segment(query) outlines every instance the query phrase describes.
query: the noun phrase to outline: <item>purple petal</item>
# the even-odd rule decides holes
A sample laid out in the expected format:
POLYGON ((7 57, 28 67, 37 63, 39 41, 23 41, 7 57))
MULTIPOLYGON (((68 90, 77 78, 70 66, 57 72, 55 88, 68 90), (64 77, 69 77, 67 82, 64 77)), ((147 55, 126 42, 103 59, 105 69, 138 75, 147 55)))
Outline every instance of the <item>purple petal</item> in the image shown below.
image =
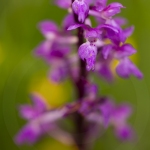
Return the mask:
POLYGON ((93 102, 92 101, 84 100, 81 104, 81 106, 79 110, 80 113, 86 116, 91 112, 91 107, 93 106, 93 102))
POLYGON ((102 54, 105 60, 106 59, 107 59, 111 51, 112 49, 113 51, 113 47, 110 43, 109 45, 105 45, 102 50, 102 54))
POLYGON ((67 30, 72 30, 76 29, 80 27, 83 27, 85 25, 81 24, 75 24, 70 26, 69 26, 67 30))
POLYGON ((126 124, 127 119, 129 118, 132 112, 132 109, 130 105, 124 104, 125 105, 120 105, 118 106, 114 109, 112 117, 113 117, 113 121, 118 125, 126 124))
POLYGON ((96 59, 95 50, 97 50, 96 47, 93 48, 93 52, 91 51, 91 54, 92 56, 89 57, 89 58, 86 59, 86 63, 87 63, 87 65, 86 68, 89 72, 90 70, 94 70, 95 69, 95 59, 96 59), (93 53, 93 54, 92 54, 93 53))
POLYGON ((34 53, 36 56, 45 58, 45 57, 49 52, 51 49, 51 42, 47 41, 42 42, 36 49, 35 47, 34 53))
POLYGON ((109 66, 105 65, 102 65, 98 71, 98 74, 103 77, 106 81, 111 82, 114 80, 114 77, 111 70, 109 66))
POLYGON ((95 65, 95 61, 97 53, 97 47, 95 45, 91 44, 88 42, 87 42, 83 44, 79 47, 79 52, 78 53, 81 59, 84 60, 85 58, 87 65, 87 70, 91 70, 92 69, 93 70, 95 65))
POLYGON ((132 140, 133 138, 133 129, 129 126, 126 125, 126 126, 121 127, 117 128, 115 132, 116 132, 116 135, 119 139, 124 141, 125 140, 132 140))
POLYGON ((87 38, 89 42, 92 42, 90 43, 95 42, 96 42, 98 38, 99 40, 101 32, 102 31, 100 31, 96 28, 88 28, 90 29, 86 30, 85 34, 85 38, 87 38))
POLYGON ((51 34, 56 34, 58 32, 58 28, 56 24, 54 22, 46 20, 47 21, 44 21, 40 23, 39 24, 38 26, 42 34, 46 37, 47 37, 51 34))
POLYGON ((71 7, 71 2, 73 1, 69 0, 55 0, 56 5, 62 8, 67 9, 71 7))
POLYGON ((93 0, 84 0, 88 5, 92 4, 93 0))
POLYGON ((124 29, 123 32, 124 36, 127 38, 131 36, 134 30, 134 26, 131 26, 131 27, 124 29))
POLYGON ((27 105, 23 105, 19 107, 19 109, 21 116, 22 117, 28 120, 30 120, 38 116, 39 114, 34 108, 34 107, 27 105))
POLYGON ((54 57, 57 58, 63 58, 64 56, 63 52, 62 52, 59 50, 52 50, 50 53, 50 58, 54 57))
POLYGON ((88 14, 89 10, 89 7, 85 0, 82 0, 78 1, 80 0, 75 0, 72 4, 72 8, 74 12, 78 15, 78 18, 79 22, 83 23, 88 14))
POLYGON ((41 113, 47 110, 47 106, 43 97, 42 98, 39 94, 35 93, 31 95, 31 98, 34 104, 33 103, 34 107, 34 109, 35 107, 37 111, 41 113))
POLYGON ((116 70, 117 74, 121 77, 125 78, 129 78, 130 75, 133 75, 140 79, 143 78, 143 74, 141 72, 130 60, 126 58, 126 59, 121 60, 121 61, 117 67, 116 70))
MULTIPOLYGON (((52 53, 55 51, 57 52, 58 50, 61 54, 62 52, 62 55, 67 55, 70 51, 70 47, 66 42, 65 44, 65 40, 61 39, 63 42, 64 43, 59 43, 59 41, 55 41, 52 45, 52 49, 51 53, 52 53)), ((68 38, 67 36, 66 39, 68 38)), ((52 54, 50 54, 52 55, 54 54, 52 54)), ((65 38, 65 37, 64 36, 64 38, 65 38)))
POLYGON ((123 25, 127 24, 127 20, 124 18, 120 17, 116 17, 115 19, 114 17, 114 21, 120 26, 124 26, 123 25))
POLYGON ((115 2, 110 4, 103 10, 102 15, 104 18, 109 18, 119 13, 120 13, 120 8, 124 8, 124 6, 122 4, 115 2))
POLYGON ((121 41, 123 43, 124 43, 126 39, 124 35, 121 30, 117 33, 113 32, 111 31, 113 30, 107 30, 107 36, 115 45, 119 45, 121 41))
POLYGON ((19 145, 24 144, 28 144, 30 145, 36 142, 41 134, 41 130, 40 132, 39 126, 35 125, 31 125, 29 124, 27 125, 22 129, 21 130, 16 136, 15 138, 15 142, 19 145))
POLYGON ((103 10, 106 6, 107 2, 107 0, 95 0, 94 2, 94 6, 91 7, 92 10, 99 11, 99 12, 103 10))
POLYGON ((66 79, 68 72, 67 73, 67 68, 65 67, 56 67, 58 68, 51 69, 50 74, 49 72, 49 77, 52 81, 57 83, 61 82, 65 79, 66 79))
POLYGON ((116 33, 119 33, 119 30, 115 27, 111 25, 107 24, 103 24, 97 27, 99 29, 103 29, 103 28, 107 30, 105 31, 109 31, 110 30, 116 33))
POLYGON ((125 78, 129 78, 130 74, 130 68, 129 70, 131 63, 125 60, 126 61, 121 61, 117 67, 116 70, 117 74, 121 77, 125 78))
POLYGON ((119 45, 120 42, 123 42, 124 43, 126 39, 126 38, 121 27, 113 20, 110 20, 107 22, 108 24, 109 25, 113 28, 111 29, 112 28, 109 29, 108 27, 107 32, 108 35, 107 35, 109 39, 110 39, 117 45, 119 45))
POLYGON ((138 79, 142 79, 143 78, 143 74, 132 62, 132 65, 130 67, 131 74, 138 78, 138 79))
MULTIPOLYGON (((66 44, 63 43, 64 44, 56 43, 59 42, 57 39, 57 42, 52 42, 51 44, 51 41, 45 41, 40 44, 35 50, 34 52, 36 56, 43 58, 44 60, 50 64, 52 63, 55 58, 62 59, 70 52, 70 47, 66 44)), ((62 39, 61 41, 62 43, 62 39)))
POLYGON ((98 2, 105 6, 106 6, 108 0, 96 0, 96 2, 98 2))
POLYGON ((136 51, 133 47, 132 45, 128 44, 124 44, 124 46, 123 44, 117 52, 116 50, 115 57, 118 59, 123 58, 129 56, 130 56, 136 53, 136 51))
POLYGON ((98 91, 98 89, 97 85, 93 84, 88 84, 87 83, 86 88, 85 90, 87 94, 94 93, 96 95, 98 91))
MULTIPOLYGON (((52 49, 48 55, 49 60, 50 59, 57 58, 64 58, 70 51, 70 46, 64 43, 61 44, 57 42, 59 42, 57 39, 57 41, 53 43, 51 49, 52 49)), ((63 40, 62 38, 61 42, 63 40)))
POLYGON ((71 26, 75 24, 75 22, 73 14, 70 14, 66 16, 63 22, 63 28, 66 30, 71 26))
POLYGON ((111 118, 112 113, 114 106, 113 102, 109 101, 111 100, 106 100, 99 106, 101 107, 99 107, 103 117, 104 125, 106 128, 108 126, 111 118))

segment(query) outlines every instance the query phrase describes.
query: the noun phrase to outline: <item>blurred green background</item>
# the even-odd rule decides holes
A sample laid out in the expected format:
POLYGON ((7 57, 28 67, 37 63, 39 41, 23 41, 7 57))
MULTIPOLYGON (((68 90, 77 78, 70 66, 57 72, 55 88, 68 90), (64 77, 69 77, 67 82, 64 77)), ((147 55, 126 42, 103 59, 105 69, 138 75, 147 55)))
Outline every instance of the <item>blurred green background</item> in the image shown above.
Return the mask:
MULTIPOLYGON (((49 82, 46 78, 48 67, 45 63, 40 60, 33 57, 32 51, 43 38, 36 27, 37 23, 45 19, 51 19, 61 25, 61 21, 67 13, 66 11, 58 8, 51 4, 49 0, 0 0, 0 150, 37 150, 62 149, 66 150, 73 149, 72 147, 68 147, 48 137, 46 137, 33 146, 23 146, 19 147, 14 144, 13 137, 25 122, 18 116, 17 106, 20 104, 29 102, 28 96, 30 92, 35 91, 40 92, 48 101, 53 106, 58 106, 68 101, 74 100, 72 95, 73 91, 68 80, 60 85, 55 85, 49 82)), ((128 8, 122 11, 122 16, 127 17, 130 25, 135 25, 135 31, 130 41, 134 44, 138 51, 135 61, 144 74, 144 80, 139 81, 133 77, 128 80, 117 79, 116 83, 112 85, 102 82, 99 78, 95 77, 100 86, 100 94, 108 94, 113 96, 117 102, 127 101, 133 105, 134 111, 133 115, 130 121, 137 133, 138 137, 137 141, 133 143, 121 143, 114 137, 113 133, 110 129, 104 133, 103 137, 97 140, 94 150, 150 150, 150 98, 149 93, 150 89, 150 71, 149 67, 150 61, 150 15, 149 11, 150 5, 150 0, 116 0, 128 8)))

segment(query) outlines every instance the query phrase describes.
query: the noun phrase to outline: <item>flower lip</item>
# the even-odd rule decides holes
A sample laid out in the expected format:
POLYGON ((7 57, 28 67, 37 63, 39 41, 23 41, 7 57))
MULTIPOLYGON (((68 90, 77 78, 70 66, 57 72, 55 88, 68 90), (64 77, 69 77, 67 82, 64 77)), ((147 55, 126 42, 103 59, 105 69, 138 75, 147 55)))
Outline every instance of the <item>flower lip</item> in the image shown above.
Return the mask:
POLYGON ((122 59, 116 69, 117 74, 121 77, 125 78, 129 78, 131 76, 129 75, 133 75, 138 78, 141 79, 143 78, 143 74, 141 72, 128 58, 123 58, 125 59, 122 59))
POLYGON ((91 42, 87 42, 83 44, 79 47, 79 49, 78 53, 80 57, 82 60, 86 60, 87 65, 87 69, 88 71, 93 70, 94 70, 96 56, 97 54, 97 47, 93 44, 89 43, 91 42))

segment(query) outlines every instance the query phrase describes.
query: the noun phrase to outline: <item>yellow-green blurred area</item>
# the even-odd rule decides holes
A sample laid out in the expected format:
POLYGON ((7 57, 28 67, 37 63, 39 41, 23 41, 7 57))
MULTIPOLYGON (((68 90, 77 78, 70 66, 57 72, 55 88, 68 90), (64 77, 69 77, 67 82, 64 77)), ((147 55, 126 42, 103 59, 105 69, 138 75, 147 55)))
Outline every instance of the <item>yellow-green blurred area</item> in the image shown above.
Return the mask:
MULTIPOLYGON (((54 107, 60 106, 65 103, 74 99, 74 90, 68 80, 58 85, 51 82, 46 78, 49 67, 42 61, 33 56, 33 50, 43 38, 39 31, 37 30, 36 26, 41 20, 50 19, 61 25, 61 20, 63 19, 67 12, 51 4, 50 0, 0 0, 0 150, 60 150, 70 150, 75 148, 66 146, 46 136, 46 137, 36 144, 32 146, 23 146, 19 147, 14 143, 13 138, 19 129, 24 125, 25 121, 19 117, 17 109, 19 104, 31 103, 28 97, 30 93, 35 91, 41 93, 47 100, 50 105, 54 107)), ((116 0, 121 3, 127 8, 122 10, 122 16, 128 18, 130 25, 135 25, 135 31, 129 42, 133 43, 139 53, 132 58, 144 74, 144 80, 139 81, 132 76, 129 80, 125 80, 118 78, 114 84, 110 85, 100 80, 97 76, 93 76, 93 80, 99 84, 100 89, 98 93, 104 95, 108 94, 113 96, 117 103, 125 101, 131 103, 134 109, 134 113, 130 120, 130 122, 133 126, 138 136, 137 140, 133 143, 126 142, 122 143, 115 138, 111 129, 105 132, 101 138, 97 140, 93 150, 150 150, 150 93, 150 36, 150 15, 149 11, 150 5, 150 0, 116 0)))

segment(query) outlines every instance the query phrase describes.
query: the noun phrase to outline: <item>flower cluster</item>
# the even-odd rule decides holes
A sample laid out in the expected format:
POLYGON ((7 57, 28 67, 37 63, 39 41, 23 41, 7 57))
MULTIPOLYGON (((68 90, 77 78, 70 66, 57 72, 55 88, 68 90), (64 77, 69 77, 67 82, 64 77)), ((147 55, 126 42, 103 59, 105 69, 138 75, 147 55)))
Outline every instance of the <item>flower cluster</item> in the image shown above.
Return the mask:
POLYGON ((21 116, 28 121, 27 125, 18 133, 15 139, 18 144, 26 143, 31 144, 37 141, 43 134, 47 134, 59 140, 68 144, 76 144, 81 150, 81 145, 86 143, 97 136, 102 130, 106 130, 110 126, 114 127, 115 135, 122 140, 128 140, 134 138, 134 133, 132 127, 128 125, 127 120, 130 116, 132 112, 130 105, 126 104, 115 104, 113 100, 107 96, 99 96, 98 87, 88 79, 89 72, 92 71, 98 74, 109 82, 114 81, 114 76, 112 71, 111 64, 114 60, 119 61, 115 69, 118 75, 123 78, 128 78, 133 75, 140 79, 144 76, 140 71, 133 63, 130 59, 130 56, 136 53, 135 48, 130 44, 126 42, 127 38, 133 33, 134 27, 123 28, 127 23, 126 19, 119 17, 115 17, 116 14, 120 13, 121 9, 125 8, 122 4, 115 2, 107 5, 107 0, 55 0, 56 5, 64 9, 68 10, 69 14, 64 19, 62 25, 62 29, 61 31, 54 22, 47 20, 39 23, 38 28, 46 39, 35 49, 34 54, 43 59, 50 65, 50 71, 48 75, 49 79, 59 84, 69 76, 77 90, 78 97, 77 100, 58 109, 47 108, 47 106, 44 102, 42 97, 37 94, 32 95, 33 106, 25 105, 21 106, 20 109, 21 116), (78 116, 81 120, 86 122, 86 128, 82 123, 78 122, 78 126, 82 126, 83 131, 86 136, 82 136, 82 143, 79 143, 77 139, 71 133, 66 131, 59 120, 68 118, 70 116, 78 116), (96 27, 92 27, 90 16, 94 16, 95 20, 97 24, 96 27), (78 45, 78 53, 76 53, 75 46, 78 45), (77 29, 77 32, 71 31, 77 29))
MULTIPOLYGON (((59 121, 60 120, 64 120, 70 116, 77 112, 78 113, 82 115, 86 120, 87 124, 94 124, 100 128, 103 127, 105 131, 109 126, 113 126, 115 133, 115 134, 119 139, 126 140, 132 139, 134 134, 132 128, 127 124, 127 120, 130 115, 132 111, 131 107, 127 104, 117 105, 116 106, 113 100, 107 97, 98 97, 94 94, 97 94, 96 89, 98 88, 94 85, 87 85, 88 89, 88 93, 85 99, 84 98, 81 102, 77 101, 73 103, 70 103, 63 107, 58 109, 46 108, 49 106, 45 104, 45 100, 38 94, 33 94, 31 98, 33 102, 33 106, 27 105, 23 105, 19 108, 21 116, 22 117, 28 121, 28 122, 21 130, 17 135, 15 139, 16 143, 20 145, 21 144, 30 144, 30 145, 36 142, 39 138, 45 134, 53 136, 55 133, 59 136, 57 137, 59 141, 60 139, 60 134, 62 134, 61 137, 69 136, 70 139, 67 139, 67 141, 62 141, 66 144, 71 144, 75 143, 70 134, 63 130, 62 128, 59 121), (58 130, 61 131, 59 135, 57 132, 58 130), (70 143, 66 143, 69 142, 70 140, 70 143)), ((87 135, 85 139, 84 138, 85 142, 97 136, 97 129, 95 132, 93 128, 92 129, 92 135, 90 134, 90 130, 85 133, 87 135)))

